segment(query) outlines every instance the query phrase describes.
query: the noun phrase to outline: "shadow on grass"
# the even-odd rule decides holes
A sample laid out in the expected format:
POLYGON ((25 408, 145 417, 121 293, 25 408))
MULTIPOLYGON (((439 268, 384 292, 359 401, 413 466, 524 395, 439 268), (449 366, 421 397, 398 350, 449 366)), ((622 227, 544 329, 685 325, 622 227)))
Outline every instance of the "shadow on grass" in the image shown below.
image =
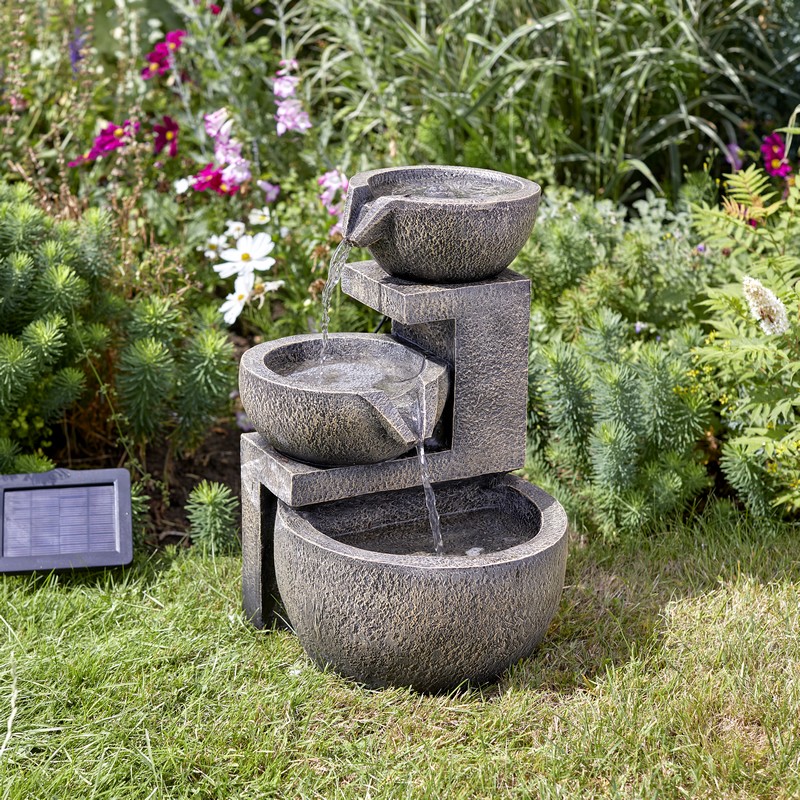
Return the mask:
POLYGON ((125 566, 52 571, 48 572, 11 573, 4 576, 5 581, 18 592, 35 593, 47 587, 59 586, 72 589, 92 588, 108 591, 123 588, 134 583, 146 588, 158 582, 160 576, 169 569, 176 560, 181 557, 181 551, 175 546, 154 552, 144 552, 135 549, 133 561, 125 566))
POLYGON ((562 603, 538 652, 512 669, 498 684, 496 692, 510 686, 565 693, 588 685, 609 666, 623 664, 656 635, 665 608, 670 601, 701 596, 744 575, 765 584, 783 580, 800 580, 800 559, 798 555, 796 526, 748 518, 726 500, 709 505, 703 515, 675 523, 657 533, 609 545, 572 535, 562 603))

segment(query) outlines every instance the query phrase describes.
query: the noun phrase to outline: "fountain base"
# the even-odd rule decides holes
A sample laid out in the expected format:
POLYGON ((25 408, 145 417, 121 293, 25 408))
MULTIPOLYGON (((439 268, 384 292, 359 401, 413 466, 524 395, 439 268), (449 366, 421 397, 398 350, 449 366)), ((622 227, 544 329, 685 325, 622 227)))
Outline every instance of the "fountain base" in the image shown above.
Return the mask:
POLYGON ((427 521, 423 494, 420 488, 387 492, 296 509, 278 502, 273 544, 276 584, 291 625, 313 661, 369 686, 409 686, 422 691, 446 690, 467 681, 486 682, 534 650, 543 637, 559 603, 564 580, 567 546, 567 521, 563 509, 552 497, 517 477, 505 475, 437 485, 437 501, 446 533, 448 525, 456 535, 450 553, 440 556, 417 552, 422 540, 416 533, 427 521))

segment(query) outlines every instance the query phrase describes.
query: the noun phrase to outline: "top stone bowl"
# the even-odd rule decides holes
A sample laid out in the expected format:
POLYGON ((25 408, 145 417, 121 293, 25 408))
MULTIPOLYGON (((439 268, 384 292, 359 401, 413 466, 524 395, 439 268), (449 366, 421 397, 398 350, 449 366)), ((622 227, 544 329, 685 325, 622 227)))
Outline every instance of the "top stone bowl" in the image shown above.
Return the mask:
POLYGON ((480 281, 495 277, 511 263, 527 240, 533 228, 541 196, 540 185, 522 178, 489 170, 460 167, 418 166, 374 170, 357 174, 350 180, 343 222, 344 238, 353 245, 368 248, 376 262, 391 275, 411 280, 435 283, 459 283, 480 281))

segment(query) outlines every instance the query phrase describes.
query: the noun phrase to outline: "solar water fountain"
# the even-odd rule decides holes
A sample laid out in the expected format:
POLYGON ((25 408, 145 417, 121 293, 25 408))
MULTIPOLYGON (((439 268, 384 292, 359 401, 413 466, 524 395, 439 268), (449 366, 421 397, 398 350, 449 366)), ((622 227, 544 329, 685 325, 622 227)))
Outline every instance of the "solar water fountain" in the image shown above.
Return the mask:
POLYGON ((258 432, 242 436, 243 534, 243 598, 246 615, 257 628, 273 624, 280 606, 313 661, 370 686, 400 685, 429 692, 493 678, 538 647, 557 608, 563 587, 567 544, 565 511, 551 496, 511 473, 524 465, 527 394, 527 358, 530 281, 507 268, 531 233, 541 192, 531 181, 491 171, 452 167, 406 167, 363 172, 351 179, 344 219, 345 241, 368 249, 374 260, 342 265, 342 291, 392 319, 391 334, 333 334, 291 337, 254 347, 241 359, 240 390, 244 407, 258 432), (442 541, 434 543, 423 484, 423 472, 433 484, 442 541), (417 451, 426 453, 422 473, 417 451))

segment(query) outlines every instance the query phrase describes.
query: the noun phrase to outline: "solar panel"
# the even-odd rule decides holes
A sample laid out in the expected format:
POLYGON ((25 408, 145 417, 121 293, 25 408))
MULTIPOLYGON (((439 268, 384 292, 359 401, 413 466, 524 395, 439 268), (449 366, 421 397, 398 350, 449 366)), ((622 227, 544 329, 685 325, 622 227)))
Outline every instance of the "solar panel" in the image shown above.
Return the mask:
POLYGON ((132 554, 130 491, 130 475, 124 468, 80 471, 56 470, 47 473, 0 476, 0 572, 10 572, 121 565, 131 562, 132 554))

